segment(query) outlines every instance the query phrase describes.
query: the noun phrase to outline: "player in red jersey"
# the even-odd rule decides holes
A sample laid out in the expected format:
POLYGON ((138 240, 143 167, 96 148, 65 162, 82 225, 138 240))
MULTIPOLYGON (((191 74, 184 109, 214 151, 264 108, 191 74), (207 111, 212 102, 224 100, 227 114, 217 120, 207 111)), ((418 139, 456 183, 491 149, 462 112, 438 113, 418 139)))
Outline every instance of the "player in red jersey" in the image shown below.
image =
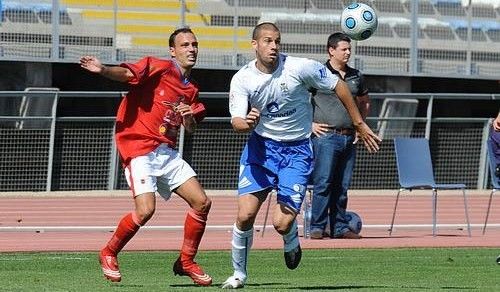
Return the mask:
POLYGON ((154 214, 156 202, 155 192, 159 193, 166 200, 170 199, 171 192, 175 192, 187 202, 191 208, 187 213, 184 228, 184 239, 180 254, 173 267, 174 274, 189 276, 197 285, 208 286, 213 281, 194 260, 205 229, 207 217, 211 206, 211 201, 200 184, 193 169, 183 160, 175 149, 178 131, 182 123, 187 132, 193 132, 206 113, 204 105, 198 101, 198 85, 190 81, 190 73, 196 62, 198 51, 198 44, 195 34, 188 28, 182 28, 174 31, 169 39, 169 51, 172 58, 168 60, 163 60, 152 57, 146 57, 134 64, 126 63, 116 66, 104 66, 97 58, 90 56, 83 56, 80 61, 81 67, 89 71, 117 81, 126 82, 130 85, 130 91, 122 101, 118 110, 116 125, 116 142, 125 170, 125 176, 134 196, 135 210, 125 215, 119 223, 114 234, 105 247, 100 251, 99 260, 105 277, 114 282, 121 282, 121 274, 118 267, 117 255, 126 244, 136 233, 154 214))

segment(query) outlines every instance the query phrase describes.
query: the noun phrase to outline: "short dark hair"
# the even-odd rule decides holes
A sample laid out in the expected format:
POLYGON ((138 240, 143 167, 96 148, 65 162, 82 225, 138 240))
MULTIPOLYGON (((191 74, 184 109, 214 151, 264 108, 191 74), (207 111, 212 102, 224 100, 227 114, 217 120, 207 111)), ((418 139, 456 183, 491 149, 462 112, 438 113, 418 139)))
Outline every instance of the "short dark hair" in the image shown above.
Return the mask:
POLYGON ((188 27, 182 27, 177 29, 170 35, 169 40, 169 47, 174 47, 175 45, 175 40, 176 36, 180 33, 190 33, 194 35, 193 31, 188 27))
POLYGON ((263 22, 259 24, 255 26, 255 27, 252 34, 252 40, 256 40, 258 36, 262 30, 267 29, 275 31, 280 32, 279 28, 273 23, 269 22, 263 22))
POLYGON ((342 32, 336 32, 332 34, 328 37, 327 45, 327 49, 331 47, 335 49, 338 45, 339 42, 344 41, 348 42, 349 43, 351 42, 351 38, 346 34, 342 32))

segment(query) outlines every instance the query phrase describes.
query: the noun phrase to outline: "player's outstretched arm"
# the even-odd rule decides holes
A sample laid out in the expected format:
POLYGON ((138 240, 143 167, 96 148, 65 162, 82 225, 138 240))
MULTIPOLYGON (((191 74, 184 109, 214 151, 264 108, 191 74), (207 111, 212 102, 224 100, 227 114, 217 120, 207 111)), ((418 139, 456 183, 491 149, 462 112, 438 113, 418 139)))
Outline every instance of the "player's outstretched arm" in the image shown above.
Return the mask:
POLYGON ((341 80, 339 80, 334 90, 348 112, 355 128, 358 133, 358 136, 363 142, 368 151, 371 153, 377 152, 379 149, 379 144, 381 140, 368 126, 364 121, 358 109, 354 99, 351 94, 347 85, 341 80))
POLYGON ((252 108, 245 118, 235 117, 232 118, 231 122, 234 130, 239 133, 243 133, 252 131, 257 125, 259 121, 260 117, 260 112, 257 108, 252 108))
POLYGON ((80 66, 85 69, 93 73, 99 74, 105 77, 113 80, 122 82, 126 82, 132 78, 133 78, 133 74, 129 69, 117 66, 107 66, 103 65, 99 59, 93 56, 83 56, 80 60, 80 66))

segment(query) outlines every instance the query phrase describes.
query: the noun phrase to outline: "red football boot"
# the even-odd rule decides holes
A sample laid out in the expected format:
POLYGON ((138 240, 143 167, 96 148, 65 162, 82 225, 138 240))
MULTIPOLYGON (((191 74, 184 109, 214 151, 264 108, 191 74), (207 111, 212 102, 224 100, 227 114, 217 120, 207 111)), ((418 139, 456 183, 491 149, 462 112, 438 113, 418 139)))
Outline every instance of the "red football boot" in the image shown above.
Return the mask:
POLYGON ((212 284, 212 279, 209 275, 205 273, 197 263, 193 262, 185 266, 182 265, 180 258, 178 258, 174 264, 173 269, 174 275, 189 276, 193 281, 195 283, 201 286, 208 286, 212 284))
POLYGON ((118 264, 117 257, 112 255, 106 255, 102 253, 102 250, 99 255, 99 260, 104 276, 109 280, 113 282, 120 282, 121 280, 121 274, 119 270, 118 264))

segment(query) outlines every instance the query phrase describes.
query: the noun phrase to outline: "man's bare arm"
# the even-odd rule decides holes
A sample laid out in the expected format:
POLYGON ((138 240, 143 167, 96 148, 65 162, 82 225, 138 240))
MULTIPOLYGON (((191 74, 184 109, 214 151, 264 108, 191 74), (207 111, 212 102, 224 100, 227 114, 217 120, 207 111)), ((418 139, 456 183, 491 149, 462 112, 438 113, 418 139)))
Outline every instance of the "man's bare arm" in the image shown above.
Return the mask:
POLYGON ((359 135, 359 138, 363 141, 365 146, 370 153, 379 151, 379 144, 382 140, 376 135, 373 132, 364 121, 359 111, 355 101, 351 94, 349 89, 345 82, 341 80, 339 80, 334 90, 346 109, 350 116, 354 126, 359 135))
POLYGON ((99 74, 109 79, 122 82, 126 82, 134 77, 132 73, 129 69, 118 66, 106 66, 102 64, 98 58, 91 56, 83 56, 80 60, 80 66, 85 69, 89 71, 94 73, 99 74))

